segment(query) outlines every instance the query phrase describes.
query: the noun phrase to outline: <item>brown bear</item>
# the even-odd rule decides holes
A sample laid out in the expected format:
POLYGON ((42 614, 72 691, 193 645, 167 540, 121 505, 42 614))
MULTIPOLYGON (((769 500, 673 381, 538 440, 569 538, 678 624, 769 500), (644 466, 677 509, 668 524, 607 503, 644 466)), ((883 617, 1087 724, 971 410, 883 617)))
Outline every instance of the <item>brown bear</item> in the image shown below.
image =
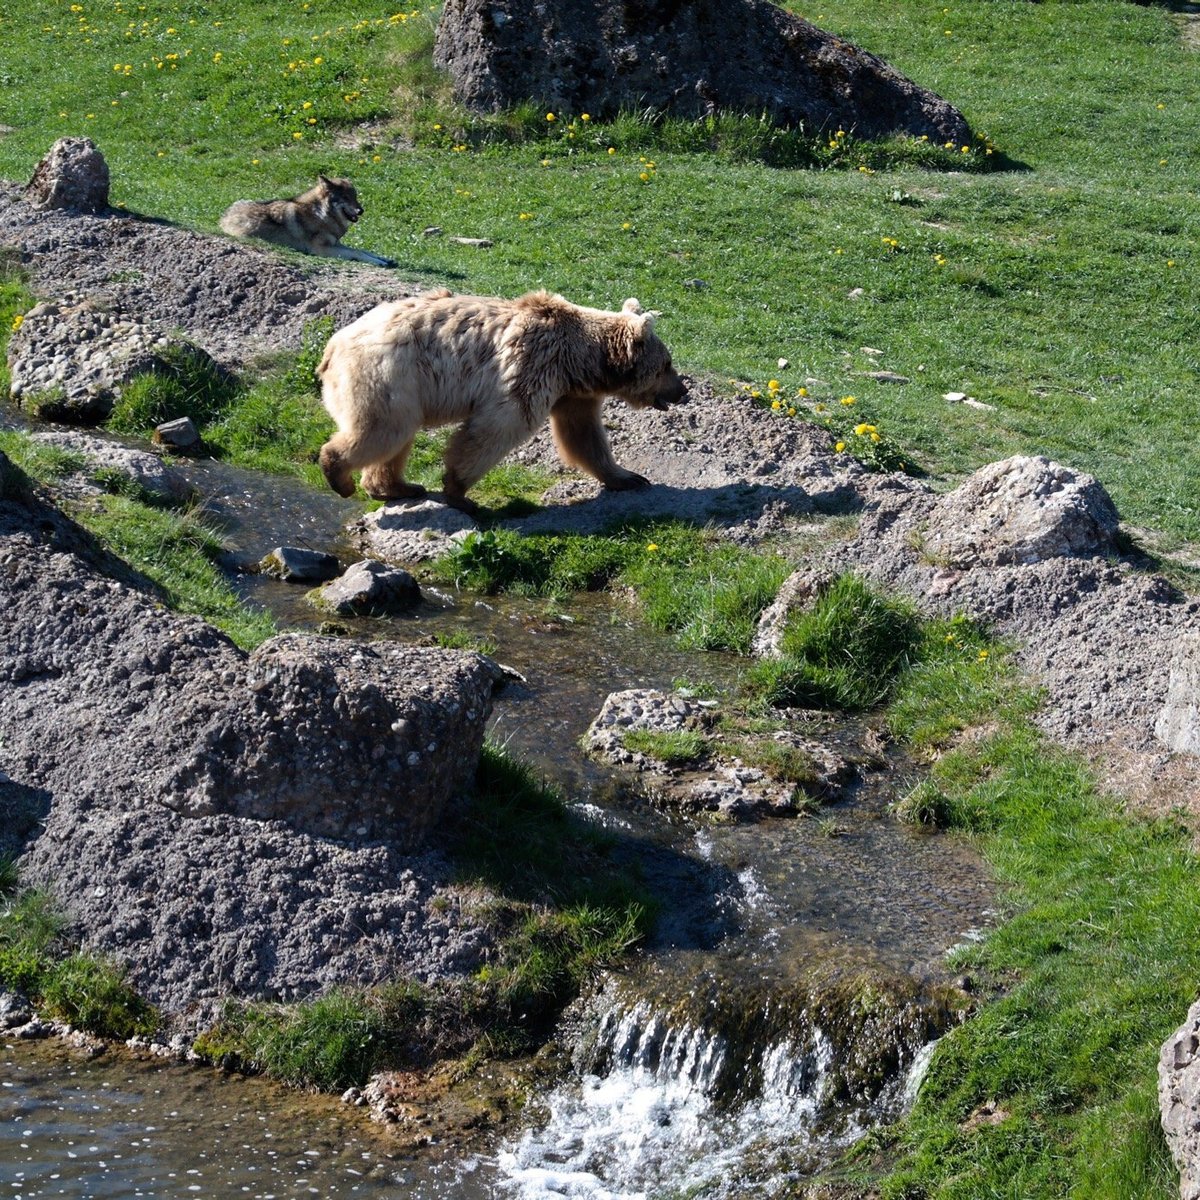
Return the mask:
POLYGON ((331 337, 318 368, 325 406, 338 428, 320 452, 320 464, 331 487, 344 497, 354 493, 353 471, 362 470, 362 488, 374 498, 393 499, 421 496, 425 490, 403 478, 415 435, 422 428, 462 421, 446 447, 443 483, 446 502, 470 513, 477 508, 464 494, 496 463, 540 429, 549 417, 560 458, 598 478, 608 489, 647 487, 647 479, 615 463, 600 417, 603 398, 613 394, 635 407, 665 408, 686 398, 686 387, 672 366, 670 353, 653 331, 654 317, 631 298, 618 313, 576 306, 560 296, 538 291, 515 299, 454 295, 443 289, 379 305, 331 337))

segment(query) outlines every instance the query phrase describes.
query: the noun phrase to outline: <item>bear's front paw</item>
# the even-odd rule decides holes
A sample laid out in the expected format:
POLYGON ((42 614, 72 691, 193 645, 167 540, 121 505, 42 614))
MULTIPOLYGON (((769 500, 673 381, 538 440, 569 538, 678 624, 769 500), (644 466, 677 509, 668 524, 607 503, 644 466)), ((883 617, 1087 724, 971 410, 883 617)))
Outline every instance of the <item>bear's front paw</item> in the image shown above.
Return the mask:
POLYGON ((619 491, 639 489, 651 486, 650 481, 643 476, 634 472, 627 472, 622 475, 605 481, 606 490, 619 491))

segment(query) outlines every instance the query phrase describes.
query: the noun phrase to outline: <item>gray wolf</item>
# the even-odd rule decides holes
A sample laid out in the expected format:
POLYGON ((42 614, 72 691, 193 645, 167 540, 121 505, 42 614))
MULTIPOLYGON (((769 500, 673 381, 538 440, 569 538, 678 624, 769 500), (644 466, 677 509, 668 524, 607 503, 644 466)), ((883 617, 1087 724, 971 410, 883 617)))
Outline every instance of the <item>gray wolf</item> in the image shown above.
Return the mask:
POLYGON ((654 332, 655 313, 644 312, 636 299, 627 299, 619 313, 582 307, 543 291, 512 299, 455 295, 442 289, 378 306, 332 336, 318 368, 324 404, 338 428, 319 454, 328 484, 343 497, 354 493, 353 471, 362 470, 362 488, 374 498, 393 499, 421 496, 425 489, 404 479, 405 467, 418 429, 462 422, 446 446, 443 485, 446 502, 470 513, 478 509, 464 494, 495 464, 549 421, 560 458, 598 478, 608 489, 619 490, 648 486, 646 478, 615 463, 600 416, 604 397, 617 396, 633 407, 665 409, 686 399, 686 387, 672 365, 670 352, 654 332))
POLYGON ((299 196, 281 200, 238 200, 228 208, 221 218, 220 227, 227 234, 241 238, 256 238, 311 254, 364 262, 379 266, 394 267, 394 261, 367 251, 342 245, 340 240, 363 213, 355 188, 348 178, 328 178, 321 174, 316 185, 299 196))

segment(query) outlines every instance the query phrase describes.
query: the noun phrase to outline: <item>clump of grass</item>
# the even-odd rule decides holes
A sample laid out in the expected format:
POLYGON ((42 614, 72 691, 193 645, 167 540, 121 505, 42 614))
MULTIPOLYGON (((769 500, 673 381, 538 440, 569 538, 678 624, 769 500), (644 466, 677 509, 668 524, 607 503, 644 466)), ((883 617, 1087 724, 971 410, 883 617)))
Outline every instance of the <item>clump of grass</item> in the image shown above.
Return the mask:
POLYGON ((157 1011, 133 990, 120 968, 102 958, 69 951, 64 939, 65 921, 49 894, 35 889, 21 889, 14 865, 6 862, 0 870, 0 988, 20 992, 44 1012, 99 1036, 123 1040, 135 1035, 152 1033, 158 1025, 157 1011))
POLYGON ((882 597, 858 577, 847 575, 836 580, 810 610, 791 617, 781 640, 782 657, 758 662, 747 675, 751 693, 773 707, 825 707, 856 711, 877 706, 888 694, 901 670, 914 660, 921 644, 921 625, 912 604, 904 600, 882 597))
POLYGON ((694 730, 663 731, 640 729, 626 731, 622 736, 622 743, 626 749, 649 756, 670 766, 694 762, 703 756, 708 748, 709 740, 702 732, 694 730))
POLYGON ((490 656, 496 653, 498 648, 497 644, 493 641, 465 630, 455 630, 451 631, 441 631, 433 633, 433 640, 436 645, 445 649, 472 650, 482 654, 490 656))
POLYGON ((263 1073, 294 1086, 333 1092, 364 1084, 373 1072, 404 1061, 413 1042, 418 1040, 428 1001, 426 989, 413 981, 370 990, 338 990, 301 1005, 227 1003, 217 1024, 195 1041, 193 1051, 209 1062, 250 1073, 263 1073))
POLYGON ((121 433, 144 436, 164 421, 187 416, 200 428, 214 420, 237 396, 239 388, 236 378, 220 367, 204 352, 183 344, 174 344, 158 352, 156 368, 135 377, 126 384, 107 421, 108 428, 121 433))
POLYGON ((537 535, 525 537, 505 529, 469 534, 460 547, 434 565, 438 577, 473 591, 553 595, 618 585, 632 589, 650 626, 673 633, 689 648, 747 650, 759 615, 774 596, 788 569, 783 560, 755 555, 678 521, 624 526, 602 536, 537 535))

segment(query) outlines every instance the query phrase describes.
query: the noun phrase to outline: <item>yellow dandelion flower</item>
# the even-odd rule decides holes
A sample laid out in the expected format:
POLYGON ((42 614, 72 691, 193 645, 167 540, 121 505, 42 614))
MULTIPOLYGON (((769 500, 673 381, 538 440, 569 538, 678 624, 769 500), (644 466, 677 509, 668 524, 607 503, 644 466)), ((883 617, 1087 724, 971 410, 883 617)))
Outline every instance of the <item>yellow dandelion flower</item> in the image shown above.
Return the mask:
POLYGON ((547 122, 553 123, 557 118, 554 112, 547 112, 545 118, 547 122))
POLYGON ((1165 110, 1166 106, 1165 103, 1160 102, 1155 106, 1159 110, 1165 110))
POLYGON ((24 322, 24 314, 17 314, 12 318, 11 327, 14 332, 19 329, 24 322))
POLYGON ((659 547, 657 543, 651 542, 647 544, 646 549, 649 552, 654 552, 658 551, 659 547))
POLYGON ((377 163, 381 161, 381 156, 377 154, 373 155, 371 160, 373 163, 377 163))
POLYGON ((870 426, 865 423, 860 423, 854 427, 854 434, 861 437, 868 433, 870 426))
POLYGON ((869 433, 870 440, 874 443, 879 443, 881 440, 881 435, 877 432, 873 431, 869 433))
POLYGON ((616 151, 614 147, 609 147, 606 152, 610 155, 615 155, 616 151))
POLYGON ((835 451, 840 454, 844 452, 846 448, 846 443, 843 441, 838 441, 835 445, 835 451))
POLYGON ((549 167, 551 160, 544 158, 540 162, 541 167, 549 167))
POLYGON ((302 109, 307 110, 313 108, 313 102, 309 101, 305 101, 302 105, 302 109))
POLYGON ((292 136, 294 140, 302 140, 304 136, 303 132, 297 131, 293 132, 292 136))
POLYGON ((981 649, 978 654, 978 660, 982 662, 986 661, 989 657, 989 652, 985 649, 981 649))
POLYGON ((581 114, 580 120, 585 123, 590 121, 591 117, 587 112, 581 114))
POLYGON ((529 212, 519 212, 519 220, 523 221, 532 219, 534 216, 534 214, 529 212))
POLYGON ((1173 259, 1169 259, 1166 264, 1168 268, 1172 268, 1175 266, 1175 262, 1173 259))
POLYGON ((772 400, 771 406, 774 411, 778 411, 782 409, 782 403, 778 399, 772 400))
POLYGON ((787 415, 791 416, 795 416, 797 412, 796 408, 790 406, 787 410, 787 415))
POLYGON ((777 379, 771 379, 768 383, 768 388, 773 391, 778 391, 781 385, 777 379))
POLYGON ((844 406, 849 407, 854 405, 856 401, 855 396, 849 395, 851 396, 845 396, 840 399, 839 403, 844 406))
POLYGON ((212 61, 215 63, 221 63, 223 56, 223 52, 217 51, 219 52, 214 53, 212 61))
POLYGON ((648 181, 650 177, 648 172, 643 171, 639 175, 639 179, 644 182, 648 181))

